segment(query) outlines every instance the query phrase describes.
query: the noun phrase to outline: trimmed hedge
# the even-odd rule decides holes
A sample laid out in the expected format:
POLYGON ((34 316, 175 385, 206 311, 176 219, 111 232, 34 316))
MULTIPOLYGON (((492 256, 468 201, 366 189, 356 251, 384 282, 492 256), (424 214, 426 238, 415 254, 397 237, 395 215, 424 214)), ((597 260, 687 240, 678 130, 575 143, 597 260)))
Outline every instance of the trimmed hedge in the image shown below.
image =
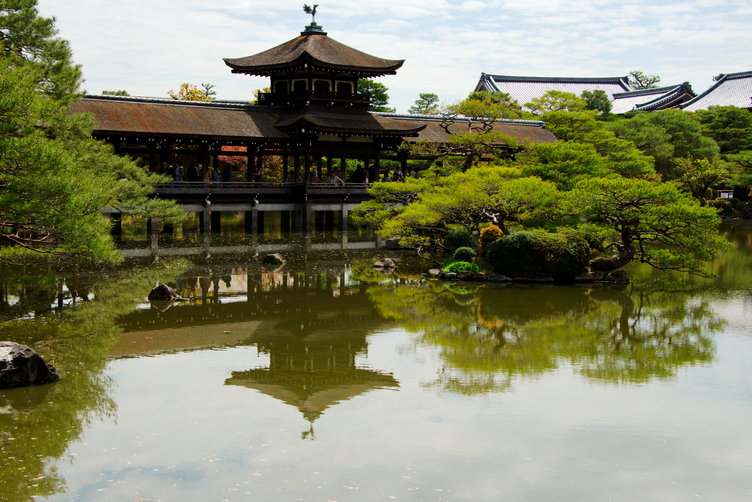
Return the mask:
POLYGON ((516 232, 497 240, 488 246, 487 260, 493 267, 495 272, 512 277, 552 277, 557 281, 568 281, 588 270, 590 259, 590 246, 585 239, 573 233, 561 234, 555 234, 537 231, 516 232))
POLYGON ((476 252, 472 248, 468 247, 460 247, 454 252, 453 259, 457 261, 471 262, 476 256, 476 252))
POLYGON ((443 243, 445 247, 453 250, 462 247, 468 247, 472 248, 473 244, 473 240, 471 234, 465 230, 462 229, 458 230, 453 230, 448 233, 445 237, 443 243))
POLYGON ((464 261, 454 261, 442 268, 446 273, 465 271, 469 271, 474 273, 478 273, 481 271, 479 266, 475 264, 464 261))

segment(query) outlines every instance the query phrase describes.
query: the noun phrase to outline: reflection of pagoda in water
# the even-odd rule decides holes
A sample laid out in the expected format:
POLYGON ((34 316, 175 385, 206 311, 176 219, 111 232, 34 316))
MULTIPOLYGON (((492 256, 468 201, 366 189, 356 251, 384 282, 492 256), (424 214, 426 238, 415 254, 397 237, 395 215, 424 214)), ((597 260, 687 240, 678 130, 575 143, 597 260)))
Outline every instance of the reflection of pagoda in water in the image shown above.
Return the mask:
MULTIPOLYGON (((229 385, 239 385, 254 389, 297 408, 311 424, 329 407, 376 389, 395 388, 400 385, 392 375, 356 365, 355 356, 367 353, 366 331, 351 325, 339 327, 327 326, 325 330, 310 329, 304 330, 290 324, 280 325, 281 331, 252 337, 260 353, 268 354, 270 358, 269 366, 234 373, 225 383, 229 385)), ((304 438, 314 431, 303 433, 304 438)))

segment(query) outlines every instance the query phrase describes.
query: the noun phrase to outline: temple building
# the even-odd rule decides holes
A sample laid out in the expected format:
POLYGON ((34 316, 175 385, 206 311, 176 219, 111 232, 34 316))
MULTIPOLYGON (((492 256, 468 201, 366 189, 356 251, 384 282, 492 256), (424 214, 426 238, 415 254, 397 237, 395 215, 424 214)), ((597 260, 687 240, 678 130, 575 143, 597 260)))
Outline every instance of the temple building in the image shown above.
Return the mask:
POLYGON ((734 106, 745 109, 752 110, 752 71, 738 73, 722 74, 716 77, 716 83, 707 90, 695 98, 683 104, 682 108, 687 111, 705 110, 712 106, 734 106))
POLYGON ((482 74, 474 91, 494 91, 507 93, 522 106, 552 90, 571 93, 579 96, 585 91, 603 90, 613 105, 612 113, 621 114, 633 111, 652 111, 678 107, 696 96, 689 83, 657 88, 635 90, 630 86, 628 77, 537 77, 482 74))
MULTIPOLYGON (((334 211, 339 214, 339 227, 346 227, 348 210, 369 197, 365 180, 344 179, 345 184, 325 184, 326 175, 354 160, 364 167, 370 181, 380 180, 385 160, 389 160, 389 169, 410 172, 409 161, 430 158, 413 156, 408 149, 399 147, 406 141, 447 142, 451 133, 466 131, 467 125, 461 118, 448 125, 440 118, 420 117, 370 112, 370 96, 358 93, 358 79, 394 75, 404 61, 379 58, 354 49, 329 37, 314 21, 295 38, 263 52, 245 57, 223 59, 233 73, 269 77, 271 92, 260 94, 257 105, 239 101, 196 102, 167 99, 112 96, 86 96, 72 107, 72 112, 92 112, 97 124, 93 136, 113 144, 117 153, 140 158, 153 172, 162 165, 179 159, 186 168, 194 164, 206 178, 207 170, 219 164, 220 156, 242 157, 248 168, 232 172, 232 183, 210 183, 188 179, 160 187, 158 196, 177 200, 186 211, 201 213, 201 229, 206 232, 214 227, 210 212, 229 211, 247 211, 247 228, 255 230, 264 211, 284 211, 291 230, 311 229, 313 212, 334 211), (283 172, 272 180, 266 171, 269 159, 274 159, 283 172)), ((505 121, 494 124, 494 128, 523 142, 553 142, 557 139, 538 121, 505 121)))

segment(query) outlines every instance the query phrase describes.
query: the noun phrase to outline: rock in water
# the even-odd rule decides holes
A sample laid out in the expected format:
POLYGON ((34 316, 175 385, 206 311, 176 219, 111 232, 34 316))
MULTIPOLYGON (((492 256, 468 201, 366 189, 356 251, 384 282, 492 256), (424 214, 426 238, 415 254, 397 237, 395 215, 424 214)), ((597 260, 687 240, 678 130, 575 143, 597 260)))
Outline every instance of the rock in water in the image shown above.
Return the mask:
POLYGON ((281 264, 285 263, 285 261, 283 257, 278 253, 273 253, 275 254, 270 254, 265 256, 262 261, 263 264, 281 264))
POLYGON ((27 346, 11 342, 0 342, 0 387, 11 387, 24 386, 47 383, 59 380, 60 378, 55 368, 46 362, 33 350, 27 346))
POLYGON ((148 296, 148 300, 170 300, 179 298, 179 295, 171 288, 165 284, 162 283, 152 289, 148 296))

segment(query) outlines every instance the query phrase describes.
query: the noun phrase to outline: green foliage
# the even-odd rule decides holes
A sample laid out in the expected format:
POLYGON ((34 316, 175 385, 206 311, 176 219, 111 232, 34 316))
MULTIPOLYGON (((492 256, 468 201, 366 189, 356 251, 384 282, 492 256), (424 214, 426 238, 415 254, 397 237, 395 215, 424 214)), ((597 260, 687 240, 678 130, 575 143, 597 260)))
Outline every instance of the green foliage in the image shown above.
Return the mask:
POLYGON ((359 79, 357 83, 357 93, 369 96, 370 100, 369 110, 377 112, 395 112, 395 108, 391 108, 387 106, 389 102, 388 89, 384 84, 368 79, 359 79))
POLYGON ((479 250, 478 255, 481 257, 485 257, 487 251, 488 245, 500 238, 501 238, 505 235, 497 225, 490 224, 484 228, 480 231, 479 244, 479 250))
POLYGON ((610 164, 607 159, 599 154, 593 145, 589 144, 570 142, 559 142, 555 143, 537 143, 529 144, 516 158, 515 166, 520 168, 525 176, 536 176, 544 180, 554 182, 559 190, 569 190, 580 180, 592 177, 605 177, 617 175, 610 168, 610 164))
POLYGON ((581 97, 586 103, 585 110, 595 110, 601 112, 601 114, 606 115, 610 113, 613 106, 605 91, 598 89, 594 91, 590 91, 586 90, 582 92, 581 97))
POLYGON ((659 83, 661 79, 659 76, 651 75, 646 74, 641 71, 636 70, 630 72, 628 76, 628 81, 633 89, 642 89, 657 88, 659 83))
POLYGON ((437 115, 439 112, 439 105, 438 107, 439 98, 436 94, 430 93, 420 93, 419 99, 415 100, 415 104, 408 109, 408 113, 414 115, 437 115))
MULTIPOLYGON (((596 120, 597 111, 574 111, 556 110, 545 112, 541 118, 554 135, 561 141, 592 145, 596 153, 602 157, 602 166, 617 174, 627 177, 651 177, 655 175, 654 160, 637 149, 631 140, 618 138, 609 128, 606 123, 596 120)), ((582 159, 592 166, 593 160, 582 159)), ((572 155, 575 151, 569 151, 568 155, 572 155)), ((574 169, 579 170, 575 162, 574 169)))
POLYGON ((730 199, 726 198, 719 198, 714 200, 708 201, 708 205, 716 209, 720 210, 723 214, 727 214, 731 213, 734 209, 734 203, 730 199))
POLYGON ((719 152, 718 146, 713 139, 703 136, 699 119, 696 114, 673 109, 640 113, 629 119, 624 119, 608 124, 609 128, 620 138, 632 141, 641 151, 655 159, 655 166, 657 171, 671 179, 675 176, 676 159, 684 158, 701 159, 710 159, 717 156, 719 152))
POLYGON ((612 179, 593 178, 581 181, 568 195, 562 210, 589 221, 594 227, 603 229, 602 237, 609 243, 606 247, 617 252, 613 257, 593 260, 592 267, 601 270, 614 270, 634 260, 662 269, 676 270, 705 275, 701 261, 710 259, 729 245, 718 233, 719 218, 715 209, 701 206, 698 201, 682 191, 676 183, 659 183, 642 180, 618 178, 612 179))
POLYGON ((445 248, 454 250, 455 249, 459 249, 465 247, 472 247, 473 243, 473 238, 467 230, 461 229, 449 231, 443 241, 445 248))
POLYGON ((725 155, 738 153, 744 150, 752 150, 752 114, 747 110, 732 106, 712 106, 707 110, 698 110, 696 113, 700 120, 702 133, 716 141, 720 149, 720 153, 725 155))
POLYGON ((545 277, 550 276, 559 281, 568 281, 586 271, 590 260, 590 247, 585 240, 575 235, 554 234, 542 232, 530 232, 524 231, 513 233, 490 244, 487 253, 487 260, 493 267, 496 272, 513 277, 545 277))
POLYGON ((474 273, 478 273, 481 271, 480 267, 476 264, 465 261, 454 261, 443 267, 443 270, 448 273, 454 273, 462 271, 468 271, 474 273))
POLYGON ((431 188, 423 192, 396 217, 385 221, 380 230, 384 237, 399 236, 402 242, 418 248, 441 248, 445 234, 453 227, 460 226, 475 236, 479 235, 480 227, 492 222, 507 234, 507 222, 517 224, 552 210, 558 195, 555 185, 533 177, 521 178, 519 169, 495 166, 491 167, 481 167, 435 179, 431 188))
POLYGON ((730 174, 723 161, 715 157, 710 159, 675 159, 676 172, 678 176, 677 181, 696 198, 703 198, 711 186, 728 178, 730 174))
POLYGON ((578 112, 586 110, 587 104, 585 99, 577 97, 576 94, 555 90, 548 91, 539 98, 533 98, 531 102, 524 105, 536 115, 552 112, 578 112))
POLYGON ((453 255, 453 259, 458 261, 471 262, 477 255, 475 251, 470 247, 460 247, 455 250, 453 255))
POLYGON ((109 207, 141 214, 148 217, 164 217, 173 223, 188 217, 173 202, 152 200, 149 196, 163 179, 158 176, 148 176, 135 162, 114 155, 111 147, 92 139, 93 119, 86 115, 68 115, 70 103, 79 97, 80 71, 72 62, 67 42, 55 38, 54 20, 38 17, 34 0, 0 3, 0 29, 2 48, 0 55, 0 208, 0 238, 37 252, 57 256, 64 255, 104 262, 118 261, 120 257, 109 236, 110 222, 100 211, 109 207))
POLYGON ((103 95, 124 96, 130 96, 130 95, 127 91, 123 90, 116 90, 114 91, 104 90, 100 92, 103 95))

